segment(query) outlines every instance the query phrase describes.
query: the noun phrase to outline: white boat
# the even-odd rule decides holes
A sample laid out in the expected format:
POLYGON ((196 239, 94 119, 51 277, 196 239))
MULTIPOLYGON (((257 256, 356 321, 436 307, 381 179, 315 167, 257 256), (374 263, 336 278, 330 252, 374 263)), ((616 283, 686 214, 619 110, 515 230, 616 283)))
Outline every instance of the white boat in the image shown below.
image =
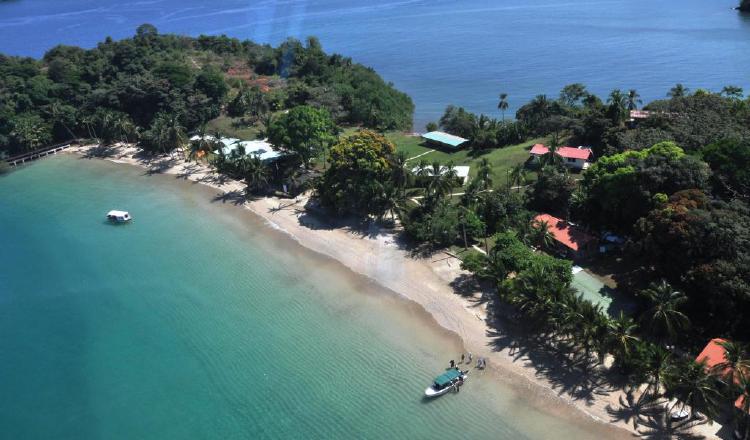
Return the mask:
POLYGON ((111 210, 106 215, 107 219, 113 222, 118 223, 125 223, 131 221, 132 217, 130 215, 127 211, 111 210))
POLYGON ((455 388, 457 386, 462 385, 467 378, 468 374, 468 371, 462 371, 457 367, 448 370, 436 378, 432 384, 425 391, 425 397, 436 397, 444 394, 455 388))

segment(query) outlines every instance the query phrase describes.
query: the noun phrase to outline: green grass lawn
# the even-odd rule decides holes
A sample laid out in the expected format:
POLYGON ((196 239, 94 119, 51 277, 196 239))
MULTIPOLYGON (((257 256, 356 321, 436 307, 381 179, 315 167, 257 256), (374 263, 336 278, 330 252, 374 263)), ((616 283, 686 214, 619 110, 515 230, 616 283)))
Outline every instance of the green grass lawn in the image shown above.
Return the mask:
MULTIPOLYGON (((490 161, 493 171, 496 184, 505 183, 509 171, 519 163, 523 163, 529 158, 529 151, 535 143, 544 143, 546 139, 532 139, 520 144, 489 150, 481 153, 466 149, 462 149, 455 152, 451 152, 436 150, 424 155, 413 161, 414 166, 423 159, 431 163, 435 161, 445 164, 452 161, 454 165, 466 165, 471 166, 470 177, 474 178, 479 163, 482 158, 486 158, 490 161)), ((432 150, 423 145, 421 138, 398 132, 392 132, 385 135, 396 145, 398 151, 405 151, 409 159, 432 150)), ((529 172, 528 177, 529 181, 535 180, 535 173, 529 172)))
POLYGON ((244 140, 255 140, 259 133, 258 127, 250 127, 246 125, 239 125, 241 118, 234 118, 224 115, 221 116, 210 121, 206 125, 207 131, 211 134, 217 131, 226 137, 238 138, 244 140))

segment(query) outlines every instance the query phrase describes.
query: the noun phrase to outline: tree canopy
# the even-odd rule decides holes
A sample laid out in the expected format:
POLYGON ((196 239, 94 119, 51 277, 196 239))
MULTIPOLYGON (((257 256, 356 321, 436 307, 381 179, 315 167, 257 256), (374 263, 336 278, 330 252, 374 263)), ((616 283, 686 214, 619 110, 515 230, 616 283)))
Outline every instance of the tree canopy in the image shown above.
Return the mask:
POLYGON ((318 189, 322 203, 337 212, 357 216, 382 215, 388 207, 385 198, 385 188, 391 177, 391 158, 395 150, 394 145, 383 136, 372 131, 363 130, 343 138, 330 149, 330 167, 325 173, 318 189))

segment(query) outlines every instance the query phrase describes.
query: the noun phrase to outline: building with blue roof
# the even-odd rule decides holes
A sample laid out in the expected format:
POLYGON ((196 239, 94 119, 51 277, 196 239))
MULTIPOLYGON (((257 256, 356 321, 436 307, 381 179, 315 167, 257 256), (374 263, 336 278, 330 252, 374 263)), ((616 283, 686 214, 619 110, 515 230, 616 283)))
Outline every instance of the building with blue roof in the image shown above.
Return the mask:
POLYGON ((469 140, 463 138, 439 131, 433 131, 423 134, 421 137, 429 144, 439 148, 457 149, 469 140))

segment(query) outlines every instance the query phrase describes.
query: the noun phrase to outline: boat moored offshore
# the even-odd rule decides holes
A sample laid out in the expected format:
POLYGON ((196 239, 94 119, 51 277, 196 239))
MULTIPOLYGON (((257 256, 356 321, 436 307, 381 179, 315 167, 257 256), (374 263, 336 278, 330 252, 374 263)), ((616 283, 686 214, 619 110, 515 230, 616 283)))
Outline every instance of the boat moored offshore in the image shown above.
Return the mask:
POLYGON ((119 223, 124 223, 128 222, 133 219, 127 211, 114 210, 110 210, 106 215, 107 219, 112 222, 119 223))

